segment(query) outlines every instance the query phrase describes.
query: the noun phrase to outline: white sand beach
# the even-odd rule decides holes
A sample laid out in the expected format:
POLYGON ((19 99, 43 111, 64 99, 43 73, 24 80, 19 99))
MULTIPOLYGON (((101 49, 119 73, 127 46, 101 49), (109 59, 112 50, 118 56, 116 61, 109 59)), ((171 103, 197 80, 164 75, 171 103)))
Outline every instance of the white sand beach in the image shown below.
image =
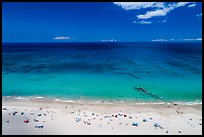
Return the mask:
POLYGON ((2 105, 2 134, 6 135, 73 135, 77 134, 84 135, 91 135, 95 134, 102 135, 140 135, 138 134, 147 135, 186 135, 190 134, 197 135, 202 135, 202 105, 194 105, 162 104, 134 104, 130 105, 126 104, 112 104, 114 105, 106 104, 97 104, 65 102, 59 102, 40 99, 25 100, 7 99, 3 98, 2 105), (133 121, 138 126, 133 126, 133 121))

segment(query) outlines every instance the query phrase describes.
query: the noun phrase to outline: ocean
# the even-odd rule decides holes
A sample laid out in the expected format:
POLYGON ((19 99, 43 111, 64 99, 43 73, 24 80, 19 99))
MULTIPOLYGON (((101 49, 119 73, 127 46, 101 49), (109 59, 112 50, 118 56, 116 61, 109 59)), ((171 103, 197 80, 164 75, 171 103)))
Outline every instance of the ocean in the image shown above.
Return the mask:
POLYGON ((118 101, 123 102, 127 101, 140 102, 170 102, 174 101, 189 102, 202 102, 202 43, 197 42, 193 43, 183 42, 185 43, 151 42, 125 43, 127 42, 76 43, 3 43, 2 50, 2 96, 29 97, 41 97, 62 100, 93 100, 118 101))

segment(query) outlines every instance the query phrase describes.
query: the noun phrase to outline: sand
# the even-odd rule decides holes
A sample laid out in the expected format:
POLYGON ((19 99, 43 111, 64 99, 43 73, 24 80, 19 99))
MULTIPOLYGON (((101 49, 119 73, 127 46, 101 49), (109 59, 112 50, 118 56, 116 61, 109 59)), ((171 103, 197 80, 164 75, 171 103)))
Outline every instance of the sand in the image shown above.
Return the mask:
POLYGON ((83 103, 63 102, 51 101, 40 99, 25 100, 9 99, 3 99, 2 104, 2 134, 5 135, 92 135, 96 134, 101 135, 161 135, 202 135, 202 105, 186 105, 164 104, 111 104, 97 104, 83 103), (153 124, 157 123, 162 127, 155 127, 153 124), (139 126, 133 126, 132 123, 137 122, 139 126), (41 124, 44 128, 37 128, 34 126, 39 126, 41 124), (28 124, 23 121, 27 119, 29 120, 28 124), (35 118, 38 121, 34 121, 35 118), (145 118, 146 122, 143 121, 145 118), (16 111, 18 113, 13 113, 16 111))

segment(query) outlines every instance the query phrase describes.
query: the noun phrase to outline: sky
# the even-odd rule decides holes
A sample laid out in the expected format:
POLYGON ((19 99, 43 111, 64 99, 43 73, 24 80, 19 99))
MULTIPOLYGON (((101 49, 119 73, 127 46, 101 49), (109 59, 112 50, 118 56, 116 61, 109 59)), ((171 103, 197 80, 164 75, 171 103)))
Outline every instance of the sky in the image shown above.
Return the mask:
POLYGON ((2 42, 139 42, 162 41, 198 41, 202 42, 202 2, 2 2, 2 42))

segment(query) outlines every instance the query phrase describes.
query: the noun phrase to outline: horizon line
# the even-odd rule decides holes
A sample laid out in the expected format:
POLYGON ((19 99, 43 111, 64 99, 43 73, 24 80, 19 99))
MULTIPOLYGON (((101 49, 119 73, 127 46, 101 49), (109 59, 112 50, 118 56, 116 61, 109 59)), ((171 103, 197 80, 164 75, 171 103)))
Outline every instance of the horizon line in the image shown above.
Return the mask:
POLYGON ((47 41, 41 42, 2 42, 2 44, 5 43, 179 43, 183 42, 188 43, 194 43, 192 42, 196 43, 194 42, 198 43, 202 43, 202 39, 201 41, 128 41, 130 42, 124 41, 110 42, 102 42, 98 41, 100 42, 96 41, 97 42, 91 41, 87 41, 89 42, 85 41, 81 42, 82 41, 76 42, 72 42, 74 41, 70 42, 68 41, 64 42, 60 41, 62 42, 59 41, 55 42, 45 42, 47 41))

